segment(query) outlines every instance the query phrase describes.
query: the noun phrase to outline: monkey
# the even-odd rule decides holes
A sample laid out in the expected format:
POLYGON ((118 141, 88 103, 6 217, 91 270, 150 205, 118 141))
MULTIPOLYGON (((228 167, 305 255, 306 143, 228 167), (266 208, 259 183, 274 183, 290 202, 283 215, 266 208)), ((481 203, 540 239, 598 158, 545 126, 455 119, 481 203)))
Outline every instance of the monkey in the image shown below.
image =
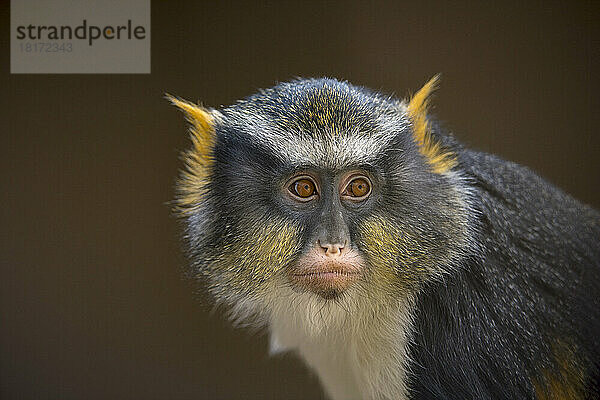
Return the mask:
POLYGON ((223 305, 234 324, 262 329, 269 335, 271 353, 295 352, 316 375, 330 399, 598 399, 600 348, 600 214, 521 165, 466 147, 428 111, 440 76, 435 76, 413 95, 403 100, 332 78, 300 78, 278 84, 221 109, 207 108, 174 96, 166 95, 184 114, 189 124, 192 147, 183 153, 184 167, 177 182, 174 209, 182 224, 183 238, 190 262, 190 276, 200 281, 218 305, 223 305))

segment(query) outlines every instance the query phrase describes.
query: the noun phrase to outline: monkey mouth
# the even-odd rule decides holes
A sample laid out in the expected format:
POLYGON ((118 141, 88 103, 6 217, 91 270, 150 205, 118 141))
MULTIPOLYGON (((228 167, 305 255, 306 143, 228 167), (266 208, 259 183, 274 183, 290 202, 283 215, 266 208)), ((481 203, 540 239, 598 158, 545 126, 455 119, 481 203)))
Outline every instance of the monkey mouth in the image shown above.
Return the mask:
POLYGON ((294 285, 303 289, 308 290, 328 300, 337 297, 345 291, 360 278, 361 270, 358 266, 345 264, 338 264, 336 263, 332 265, 328 263, 328 265, 319 264, 301 267, 294 271, 290 276, 291 280, 294 285))

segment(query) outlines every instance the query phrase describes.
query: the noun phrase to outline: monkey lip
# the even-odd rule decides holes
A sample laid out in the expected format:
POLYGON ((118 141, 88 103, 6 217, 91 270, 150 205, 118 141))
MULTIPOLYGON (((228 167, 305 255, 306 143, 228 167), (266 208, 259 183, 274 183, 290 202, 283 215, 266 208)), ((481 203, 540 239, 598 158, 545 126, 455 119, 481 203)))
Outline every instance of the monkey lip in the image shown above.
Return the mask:
POLYGON ((326 299, 330 299, 336 297, 347 289, 360 278, 361 270, 358 266, 349 264, 333 263, 326 263, 325 265, 321 264, 313 265, 299 268, 291 274, 291 279, 293 283, 302 288, 306 289, 315 293, 326 299))

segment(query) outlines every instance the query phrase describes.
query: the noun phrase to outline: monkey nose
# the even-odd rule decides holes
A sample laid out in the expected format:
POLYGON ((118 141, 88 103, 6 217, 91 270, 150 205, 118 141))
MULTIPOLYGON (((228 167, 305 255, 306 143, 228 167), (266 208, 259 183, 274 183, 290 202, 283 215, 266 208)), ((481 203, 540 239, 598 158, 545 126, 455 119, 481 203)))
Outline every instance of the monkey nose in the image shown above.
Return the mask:
POLYGON ((325 255, 327 256, 336 257, 341 255, 341 253, 345 246, 345 242, 343 243, 322 243, 319 239, 318 243, 321 248, 325 251, 325 255))

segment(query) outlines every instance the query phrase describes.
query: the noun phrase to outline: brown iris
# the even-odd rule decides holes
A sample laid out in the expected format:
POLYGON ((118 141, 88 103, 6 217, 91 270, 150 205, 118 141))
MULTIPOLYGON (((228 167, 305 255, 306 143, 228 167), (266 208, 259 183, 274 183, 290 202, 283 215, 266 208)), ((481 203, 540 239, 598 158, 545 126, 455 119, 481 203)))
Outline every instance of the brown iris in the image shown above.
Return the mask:
POLYGON ((371 190, 370 184, 367 178, 363 177, 356 177, 350 181, 343 193, 343 195, 351 198, 355 200, 361 200, 369 195, 371 190))
POLYGON ((313 181, 307 178, 302 178, 295 181, 290 187, 290 191, 295 195, 303 199, 308 199, 316 194, 315 185, 313 181))

